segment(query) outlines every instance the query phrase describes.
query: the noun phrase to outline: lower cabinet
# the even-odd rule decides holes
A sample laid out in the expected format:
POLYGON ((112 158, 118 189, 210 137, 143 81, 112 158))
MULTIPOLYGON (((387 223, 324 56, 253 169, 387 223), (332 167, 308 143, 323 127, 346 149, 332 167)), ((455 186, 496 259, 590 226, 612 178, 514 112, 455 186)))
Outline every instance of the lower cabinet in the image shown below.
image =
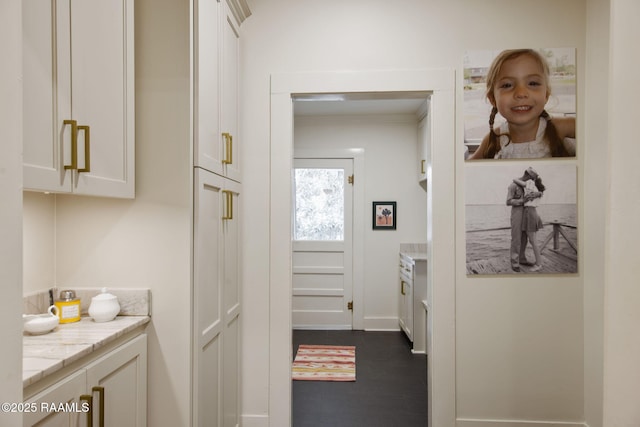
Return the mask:
POLYGON ((76 371, 25 401, 33 411, 24 413, 22 425, 27 426, 104 427, 146 427, 147 393, 147 342, 146 335, 142 334, 76 371))
POLYGON ((194 244, 193 323, 193 417, 195 426, 222 427, 239 427, 240 419, 239 389, 240 383, 240 329, 241 313, 240 282, 240 228, 239 221, 241 184, 200 168, 195 168, 194 220, 194 244))

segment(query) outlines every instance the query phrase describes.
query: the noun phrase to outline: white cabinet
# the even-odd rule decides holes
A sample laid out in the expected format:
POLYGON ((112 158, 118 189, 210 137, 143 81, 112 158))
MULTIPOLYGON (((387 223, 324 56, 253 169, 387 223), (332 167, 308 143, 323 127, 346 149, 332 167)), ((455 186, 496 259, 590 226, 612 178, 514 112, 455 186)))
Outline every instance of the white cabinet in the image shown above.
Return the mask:
POLYGON ((97 426, 116 427, 146 427, 147 346, 146 335, 142 334, 71 374, 28 399, 25 403, 30 404, 30 408, 37 408, 37 411, 24 413, 23 426, 86 426, 92 424, 97 426), (68 404, 64 410, 51 410, 51 404, 68 404))
POLYGON ((195 168, 194 258, 193 315, 194 344, 193 377, 193 405, 195 425, 218 426, 239 426, 239 378, 241 300, 240 295, 240 227, 239 222, 240 204, 240 185, 236 182, 200 168, 195 168))
POLYGON ((401 262, 400 267, 399 284, 400 282, 399 311, 399 323, 401 328, 405 333, 410 341, 414 341, 413 332, 413 279, 411 271, 401 262))
POLYGON ((430 121, 431 117, 429 109, 429 99, 427 99, 420 109, 420 118, 418 125, 418 151, 417 155, 418 163, 417 167, 418 171, 418 181, 424 185, 427 179, 429 163, 429 157, 431 146, 431 128, 430 121))
POLYGON ((134 197, 134 61, 133 0, 31 0, 23 2, 23 139, 24 189, 91 195, 130 198, 134 197))
POLYGON ((194 172, 193 301, 193 337, 192 406, 194 425, 234 427, 240 425, 240 337, 241 325, 240 270, 240 219, 241 167, 239 125, 239 23, 250 13, 243 0, 195 0, 194 5, 194 167, 194 172))
POLYGON ((427 263, 426 259, 414 259, 402 253, 400 254, 399 275, 400 290, 399 303, 399 323, 401 328, 412 343, 414 353, 425 353, 427 350, 427 320, 426 313, 423 302, 427 300, 427 263))
POLYGON ((239 111, 239 25, 227 1, 219 2, 215 0, 197 0, 195 4, 194 47, 196 54, 194 55, 195 141, 194 147, 195 165, 237 181, 241 178, 240 162, 239 111))

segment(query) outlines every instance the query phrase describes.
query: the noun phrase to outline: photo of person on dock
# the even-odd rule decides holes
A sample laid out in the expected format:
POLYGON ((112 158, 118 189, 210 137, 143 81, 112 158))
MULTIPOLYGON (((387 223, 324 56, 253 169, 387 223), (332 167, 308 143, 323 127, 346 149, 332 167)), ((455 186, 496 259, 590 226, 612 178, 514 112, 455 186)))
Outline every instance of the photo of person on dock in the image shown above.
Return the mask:
POLYGON ((575 114, 575 49, 508 49, 496 54, 490 51, 467 52, 465 56, 465 102, 465 160, 490 159, 515 159, 576 156, 575 114), (490 56, 494 56, 488 67, 490 56))
POLYGON ((577 181, 576 166, 570 164, 536 163, 535 168, 521 162, 465 165, 466 260, 467 274, 515 274, 544 273, 548 274, 577 273, 577 181))
POLYGON ((543 194, 545 187, 536 171, 529 166, 521 178, 515 178, 508 188, 506 205, 511 206, 511 267, 513 271, 520 272, 520 266, 532 266, 527 272, 536 272, 542 270, 542 261, 537 240, 537 231, 544 227, 536 209, 539 204, 539 199, 543 194), (525 254, 527 242, 531 244, 535 258, 535 263, 528 261, 525 254))

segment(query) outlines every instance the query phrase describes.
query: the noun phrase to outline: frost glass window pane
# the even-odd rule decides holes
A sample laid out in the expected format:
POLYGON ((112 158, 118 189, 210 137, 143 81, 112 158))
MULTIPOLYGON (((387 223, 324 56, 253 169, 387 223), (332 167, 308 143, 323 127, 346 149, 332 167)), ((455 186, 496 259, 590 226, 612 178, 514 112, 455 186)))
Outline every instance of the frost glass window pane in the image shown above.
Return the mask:
POLYGON ((344 170, 338 169, 296 168, 294 180, 295 190, 295 222, 294 239, 298 240, 339 241, 344 239, 344 170))

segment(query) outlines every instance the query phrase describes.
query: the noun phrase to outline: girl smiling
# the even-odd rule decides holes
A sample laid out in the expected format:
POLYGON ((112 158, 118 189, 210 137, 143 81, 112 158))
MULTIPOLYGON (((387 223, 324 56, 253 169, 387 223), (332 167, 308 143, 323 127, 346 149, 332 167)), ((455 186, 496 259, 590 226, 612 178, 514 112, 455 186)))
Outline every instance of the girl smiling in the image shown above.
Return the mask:
POLYGON ((552 118, 544 108, 550 95, 549 70, 547 62, 537 51, 529 49, 503 51, 494 60, 487 75, 487 87, 486 96, 493 107, 489 120, 490 130, 470 159, 497 158, 520 158, 565 157, 575 156, 575 118, 552 118), (506 120, 497 131, 493 126, 497 112, 506 120))

